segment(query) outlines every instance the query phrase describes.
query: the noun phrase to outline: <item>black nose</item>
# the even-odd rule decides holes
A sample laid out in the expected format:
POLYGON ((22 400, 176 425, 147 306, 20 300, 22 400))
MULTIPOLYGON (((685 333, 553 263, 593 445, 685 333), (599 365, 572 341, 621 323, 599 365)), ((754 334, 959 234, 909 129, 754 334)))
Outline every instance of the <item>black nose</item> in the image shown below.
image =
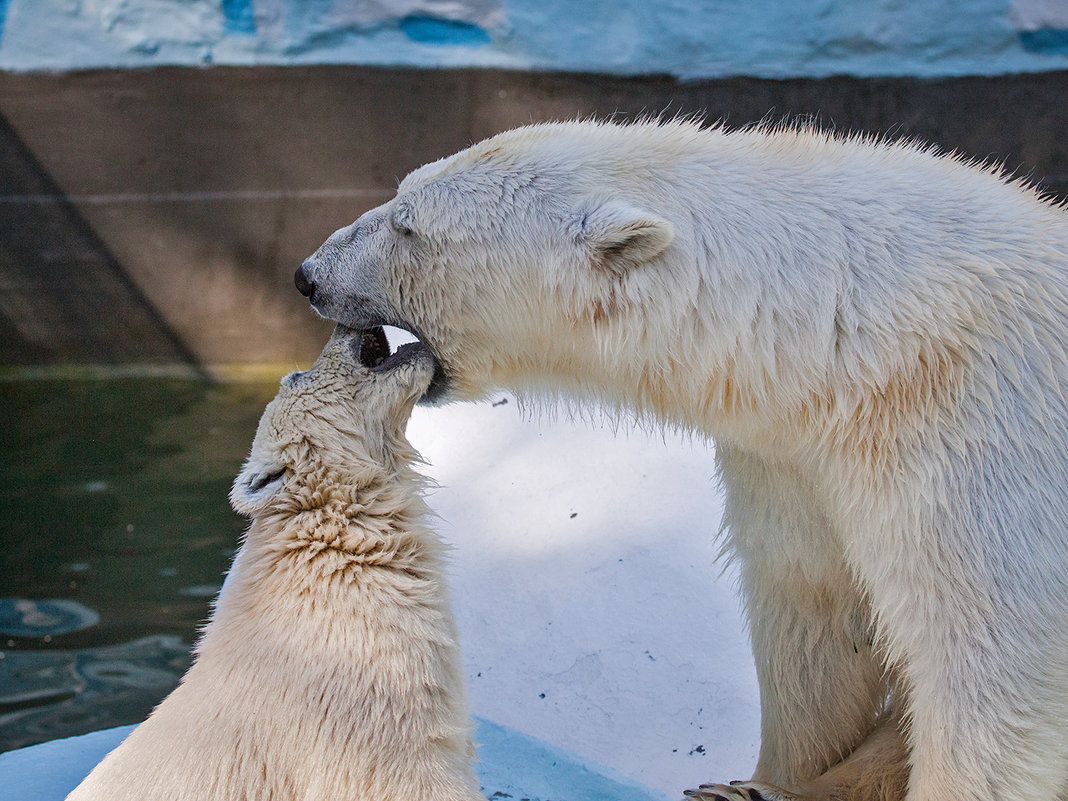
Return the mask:
POLYGON ((315 291, 315 285, 308 275, 303 264, 296 272, 294 278, 294 282, 297 289, 304 297, 311 298, 315 291))

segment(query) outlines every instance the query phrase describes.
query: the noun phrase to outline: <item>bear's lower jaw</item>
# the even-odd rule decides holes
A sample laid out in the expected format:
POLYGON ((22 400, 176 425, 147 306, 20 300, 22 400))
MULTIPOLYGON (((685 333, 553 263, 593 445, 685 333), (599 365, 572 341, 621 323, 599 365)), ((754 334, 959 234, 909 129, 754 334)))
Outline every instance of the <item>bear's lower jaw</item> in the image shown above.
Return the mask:
POLYGON ((450 392, 450 388, 451 382, 446 371, 440 361, 434 356, 434 370, 432 379, 427 389, 417 403, 424 405, 435 405, 446 400, 450 392))

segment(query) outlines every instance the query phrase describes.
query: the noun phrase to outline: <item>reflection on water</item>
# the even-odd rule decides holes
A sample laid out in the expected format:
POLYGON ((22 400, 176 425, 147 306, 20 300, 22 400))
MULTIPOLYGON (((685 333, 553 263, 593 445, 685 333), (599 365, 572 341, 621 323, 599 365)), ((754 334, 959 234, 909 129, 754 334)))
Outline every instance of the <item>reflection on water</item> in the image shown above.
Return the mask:
POLYGON ((176 635, 155 635, 119 645, 75 650, 34 650, 6 652, 0 672, 0 716, 9 748, 110 727, 120 722, 135 722, 144 718, 173 687, 189 665, 189 644, 176 635))
POLYGON ((246 522, 229 509, 226 493, 249 447, 258 417, 278 386, 276 382, 209 384, 176 378, 125 379, 0 381, 0 489, 0 751, 140 720, 170 691, 189 664, 189 649, 220 585, 246 522))
POLYGON ((39 600, 0 598, 0 635, 8 637, 51 637, 91 627, 99 623, 99 614, 74 601, 66 600, 39 600))

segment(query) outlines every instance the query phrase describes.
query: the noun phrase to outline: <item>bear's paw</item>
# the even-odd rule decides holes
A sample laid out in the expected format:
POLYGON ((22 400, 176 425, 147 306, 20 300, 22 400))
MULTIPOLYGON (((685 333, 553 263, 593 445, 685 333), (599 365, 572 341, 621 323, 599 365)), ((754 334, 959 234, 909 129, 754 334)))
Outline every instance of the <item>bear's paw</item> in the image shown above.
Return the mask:
POLYGON ((754 782, 733 781, 728 784, 702 784, 695 790, 686 790, 683 795, 696 801, 806 801, 805 798, 773 786, 754 782))

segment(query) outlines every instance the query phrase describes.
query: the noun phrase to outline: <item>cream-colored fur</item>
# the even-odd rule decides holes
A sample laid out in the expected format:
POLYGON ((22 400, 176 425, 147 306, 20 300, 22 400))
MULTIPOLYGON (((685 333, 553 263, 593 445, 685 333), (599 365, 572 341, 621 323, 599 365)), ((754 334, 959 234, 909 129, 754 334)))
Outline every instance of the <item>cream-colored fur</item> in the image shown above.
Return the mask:
POLYGON ((471 769, 470 720, 466 711, 461 663, 442 574, 443 546, 425 524, 420 479, 410 466, 416 456, 402 434, 412 407, 429 382, 433 367, 428 356, 374 375, 353 356, 360 336, 337 332, 311 370, 287 377, 262 417, 248 462, 235 482, 231 498, 235 508, 253 519, 196 653, 196 659, 180 685, 69 797, 69 801, 342 801, 483 800, 471 769))
MULTIPOLYGON (((334 234, 302 268, 300 284, 320 314, 357 326, 386 321, 408 327, 432 347, 445 376, 430 390, 433 397, 474 398, 497 386, 550 397, 592 397, 712 437, 726 494, 726 552, 739 563, 761 688, 763 740, 754 780, 736 787, 708 786, 699 796, 999 801, 1066 798, 1068 774, 1068 213, 992 170, 920 147, 838 137, 802 129, 709 130, 686 122, 615 125, 577 121, 509 131, 410 174, 392 200, 334 234)), ((694 648, 715 648, 714 640, 695 635, 694 648)))

